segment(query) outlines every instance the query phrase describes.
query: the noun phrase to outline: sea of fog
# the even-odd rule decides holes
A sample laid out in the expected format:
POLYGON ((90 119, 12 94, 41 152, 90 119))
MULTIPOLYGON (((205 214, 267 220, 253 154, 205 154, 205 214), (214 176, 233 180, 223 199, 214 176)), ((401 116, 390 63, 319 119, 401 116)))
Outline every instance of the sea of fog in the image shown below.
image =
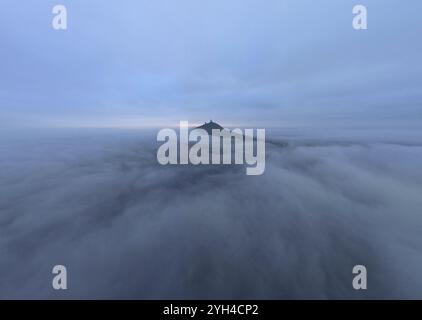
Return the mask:
POLYGON ((247 176, 242 166, 162 166, 157 163, 156 130, 38 130, 2 131, 0 137, 0 298, 118 298, 173 299, 242 298, 422 298, 422 138, 411 133, 355 131, 347 134, 343 131, 267 130, 266 170, 262 176, 247 176), (352 267, 359 264, 367 267, 369 289, 357 291, 352 288, 352 267), (68 290, 56 291, 51 286, 53 265, 67 266, 68 290))

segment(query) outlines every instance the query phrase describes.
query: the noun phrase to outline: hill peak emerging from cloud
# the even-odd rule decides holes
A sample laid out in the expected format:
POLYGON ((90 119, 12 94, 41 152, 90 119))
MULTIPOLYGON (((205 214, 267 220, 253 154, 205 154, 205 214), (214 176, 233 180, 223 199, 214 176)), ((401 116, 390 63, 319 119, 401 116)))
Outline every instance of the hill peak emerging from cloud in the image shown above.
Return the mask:
POLYGON ((202 125, 197 127, 197 129, 202 129, 206 131, 207 131, 208 134, 212 134, 212 130, 214 129, 219 130, 223 130, 224 128, 220 125, 217 123, 210 120, 210 122, 206 122, 202 125))

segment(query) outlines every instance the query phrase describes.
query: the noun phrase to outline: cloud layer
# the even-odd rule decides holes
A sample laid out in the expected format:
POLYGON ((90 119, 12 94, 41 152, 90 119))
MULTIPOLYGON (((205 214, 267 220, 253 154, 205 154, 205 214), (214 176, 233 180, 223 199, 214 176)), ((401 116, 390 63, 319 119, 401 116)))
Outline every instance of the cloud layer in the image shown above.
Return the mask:
POLYGON ((267 145, 267 166, 264 176, 247 176, 241 166, 206 166, 202 167, 164 166, 157 165, 155 138, 153 134, 93 132, 46 135, 28 138, 2 138, 0 157, 0 212, 0 298, 394 298, 422 298, 422 245, 421 236, 422 146, 417 144, 384 143, 365 140, 323 140, 284 136, 272 139, 267 145), (56 293, 51 287, 51 268, 57 264, 67 265, 69 290, 56 293), (360 293, 352 289, 352 267, 363 263, 368 269, 368 290, 360 293), (289 147, 281 147, 285 141, 289 147))

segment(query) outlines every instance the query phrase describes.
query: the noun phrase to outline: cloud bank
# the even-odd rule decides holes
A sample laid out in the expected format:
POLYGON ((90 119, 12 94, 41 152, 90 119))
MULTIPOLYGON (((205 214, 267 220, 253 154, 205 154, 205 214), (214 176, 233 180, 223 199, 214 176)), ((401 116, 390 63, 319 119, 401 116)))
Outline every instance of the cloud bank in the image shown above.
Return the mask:
POLYGON ((421 237, 422 145, 360 141, 308 140, 301 137, 275 136, 267 146, 267 168, 263 176, 246 176, 241 166, 161 166, 157 164, 154 134, 93 132, 46 135, 28 138, 2 138, 0 157, 0 232, 0 298, 285 298, 422 298, 422 244, 421 237), (58 263, 68 268, 68 291, 56 292, 51 287, 51 268, 58 263), (368 268, 368 288, 366 292, 352 290, 352 267, 358 263, 368 268))

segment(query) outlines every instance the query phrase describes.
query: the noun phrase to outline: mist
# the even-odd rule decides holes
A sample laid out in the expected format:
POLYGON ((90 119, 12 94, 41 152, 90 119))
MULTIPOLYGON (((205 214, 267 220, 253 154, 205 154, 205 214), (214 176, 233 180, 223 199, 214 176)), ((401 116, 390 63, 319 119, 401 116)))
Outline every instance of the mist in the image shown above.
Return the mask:
POLYGON ((420 238, 422 197, 422 143, 361 136, 329 138, 282 130, 268 135, 265 173, 261 176, 246 176, 242 165, 212 166, 159 165, 156 158, 156 131, 92 130, 47 130, 34 133, 4 134, 0 140, 0 298, 60 299, 79 298, 201 299, 350 298, 422 298, 422 242, 420 238), (56 291, 51 287, 53 265, 66 265, 68 276, 68 290, 56 291), (352 268, 360 263, 368 269, 368 290, 354 290, 352 268))

